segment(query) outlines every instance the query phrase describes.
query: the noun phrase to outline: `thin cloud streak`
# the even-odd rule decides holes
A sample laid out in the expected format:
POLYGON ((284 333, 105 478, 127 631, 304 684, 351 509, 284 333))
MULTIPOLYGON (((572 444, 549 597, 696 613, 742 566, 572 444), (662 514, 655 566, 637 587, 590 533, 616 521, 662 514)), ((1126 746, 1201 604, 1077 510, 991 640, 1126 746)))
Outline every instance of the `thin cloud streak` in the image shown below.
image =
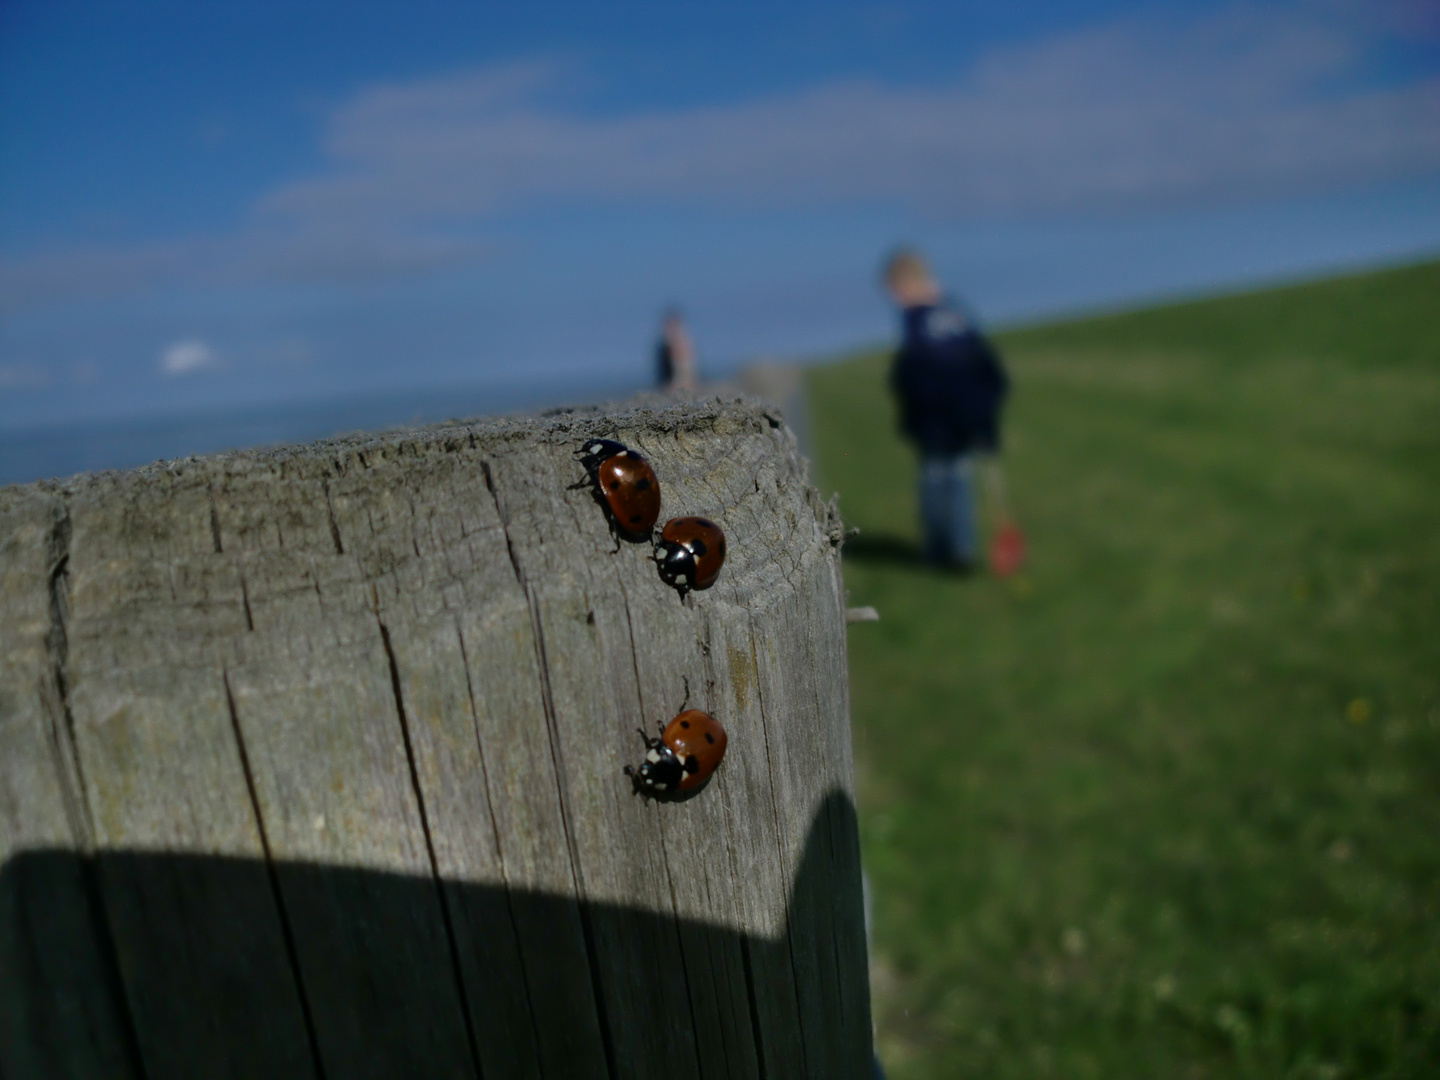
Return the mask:
POLYGON ((356 284, 442 270, 482 259, 490 249, 483 241, 412 230, 400 235, 357 226, 340 230, 259 230, 227 236, 199 237, 146 245, 103 247, 0 260, 0 315, 12 315, 60 301, 128 294, 179 283, 209 287, 294 282, 356 284))

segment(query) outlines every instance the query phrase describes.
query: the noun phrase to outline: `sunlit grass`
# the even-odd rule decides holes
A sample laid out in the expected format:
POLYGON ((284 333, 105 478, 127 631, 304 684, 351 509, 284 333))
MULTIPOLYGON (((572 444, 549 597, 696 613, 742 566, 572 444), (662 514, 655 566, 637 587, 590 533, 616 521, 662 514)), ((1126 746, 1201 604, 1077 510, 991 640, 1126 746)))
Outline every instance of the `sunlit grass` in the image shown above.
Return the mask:
POLYGON ((1013 333, 1001 338, 1017 387, 1007 430, 1006 470, 1031 547, 1031 567, 1014 580, 940 576, 904 558, 914 534, 913 463, 885 401, 883 357, 870 356, 814 371, 808 387, 820 484, 839 491, 846 523, 861 529, 844 566, 852 603, 877 606, 882 621, 850 628, 852 691, 864 855, 875 898, 874 977, 880 1053, 893 1077, 1416 1077, 1440 1074, 1440 263, 1381 274, 1013 333))

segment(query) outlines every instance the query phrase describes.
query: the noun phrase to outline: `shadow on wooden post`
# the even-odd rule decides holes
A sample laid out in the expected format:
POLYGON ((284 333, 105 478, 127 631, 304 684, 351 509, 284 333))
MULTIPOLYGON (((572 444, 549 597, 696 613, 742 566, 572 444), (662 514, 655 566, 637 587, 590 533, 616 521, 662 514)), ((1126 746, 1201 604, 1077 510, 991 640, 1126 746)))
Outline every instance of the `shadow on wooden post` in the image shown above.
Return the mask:
MULTIPOLYGON (((434 903, 434 880, 359 869, 281 863, 273 872, 332 896, 328 926, 310 928, 338 951, 330 960, 340 971, 363 965, 371 979, 326 987, 322 1014, 306 1016, 297 995, 260 998, 246 992, 263 978, 270 925, 249 916, 235 898, 268 892, 270 870, 264 862, 216 857, 113 851, 88 859, 73 851, 39 851, 17 854, 0 871, 0 1058, 7 1077, 116 1077, 179 1074, 192 1047, 215 1040, 243 1039, 249 1050, 236 1056, 234 1074, 277 1077, 444 1075, 470 1071, 463 1019, 436 1006, 450 994, 413 993, 429 980, 449 981, 449 971, 413 966, 435 942, 415 942, 416 913, 434 903), (124 958, 125 989, 107 945, 109 934, 86 881, 93 875, 124 883, 139 896, 181 892, 202 902, 188 904, 189 920, 153 926, 154 955, 124 958), (230 941, 231 947, 175 962, 195 942, 230 941), (167 1033, 159 1045, 136 1046, 137 1031, 167 1033)), ((724 1040, 717 1031, 696 1031, 692 1054, 715 1056, 700 1065, 702 1075, 758 1075, 766 1043, 795 1033, 766 1029, 765 1014, 778 1011, 764 994, 795 969, 794 999, 837 985, 834 972, 863 962, 854 897, 834 886, 854 857, 855 816, 848 796, 836 793, 823 803, 811 829, 790 905, 791 923, 780 938, 750 939, 732 929, 603 904, 581 904, 581 914, 594 933, 636 950, 656 936, 679 936, 686 956, 698 950, 743 955, 747 1015, 734 1018, 750 1028, 749 1040, 724 1040)), ((486 962, 483 934, 471 943, 475 951, 474 1036, 484 1077, 604 1074, 605 1062, 589 1060, 586 1025, 568 1009, 564 992, 505 984, 506 958, 486 962), (569 1045, 537 1046, 537 1032, 571 1029, 577 1038, 569 1045)), ((449 882, 475 916, 524 925, 539 943, 567 934, 576 906, 566 897, 449 882)), ((591 986, 592 971, 563 951, 543 977, 556 985, 591 986)), ((861 1029, 834 1050, 864 1062, 869 1052, 869 1032, 861 1029)), ((636 1075, 639 1063, 614 1061, 615 1077, 636 1075)), ((607 994, 601 1011, 626 1008, 627 1002, 607 994)), ((314 1001, 320 988, 306 985, 306 997, 314 1001)), ((121 921, 146 912, 121 910, 121 921)), ((849 1012, 838 1000, 825 1007, 849 1012)))
POLYGON ((434 1077, 710 1080, 867 1077, 870 1023, 848 719, 838 520, 809 487, 792 439, 777 417, 752 402, 714 402, 471 423, 165 464, 134 472, 0 490, 0 1077, 434 1077), (574 449, 590 437, 618 438, 648 455, 662 480, 662 517, 698 512, 722 522, 731 551, 719 584, 682 598, 660 582, 642 544, 617 547, 579 479, 574 449), (702 797, 667 807, 635 798, 621 769, 688 695, 730 731, 729 755, 702 797))

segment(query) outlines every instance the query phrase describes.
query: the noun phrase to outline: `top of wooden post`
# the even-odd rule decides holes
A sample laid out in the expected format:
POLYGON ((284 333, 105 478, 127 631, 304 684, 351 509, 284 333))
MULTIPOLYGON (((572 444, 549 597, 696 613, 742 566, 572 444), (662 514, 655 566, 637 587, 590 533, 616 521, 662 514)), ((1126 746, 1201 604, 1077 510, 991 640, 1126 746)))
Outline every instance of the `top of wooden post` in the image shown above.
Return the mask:
POLYGON ((0 490, 0 970, 0 996, 29 1002, 20 1033, 0 1025, 0 1072, 45 1076, 88 1054, 92 1075, 273 1075, 696 1076, 866 1076, 869 1032, 847 709, 838 518, 814 493, 780 416, 751 401, 565 410, 217 455, 0 490), (662 484, 662 518, 698 513, 725 528, 729 557, 715 587, 683 596, 660 581, 649 544, 618 542, 588 490, 575 451, 595 436, 621 440, 649 457, 662 484), (729 731, 729 753, 710 786, 685 804, 654 804, 637 797, 622 769, 683 703, 710 711, 729 731))

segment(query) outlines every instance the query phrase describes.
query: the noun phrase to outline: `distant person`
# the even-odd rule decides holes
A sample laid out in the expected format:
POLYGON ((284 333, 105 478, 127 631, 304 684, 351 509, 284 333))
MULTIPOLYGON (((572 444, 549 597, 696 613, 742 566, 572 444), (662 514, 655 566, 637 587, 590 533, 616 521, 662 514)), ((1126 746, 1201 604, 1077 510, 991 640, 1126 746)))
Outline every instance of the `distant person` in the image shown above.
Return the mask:
MULTIPOLYGON (((902 315, 902 340, 889 375, 900 405, 902 430, 916 443, 920 456, 920 508, 926 559, 967 571, 976 565, 979 555, 974 491, 978 464, 998 452, 1000 413, 1009 385, 998 354, 968 315, 956 303, 946 300, 921 254, 904 247, 885 260, 883 283, 902 315)), ((1000 495, 998 469, 991 469, 996 497, 1000 495)))
POLYGON ((684 323, 683 316, 679 309, 671 307, 663 316, 660 337, 656 349, 657 383, 661 390, 678 394, 691 394, 696 390, 698 382, 694 347, 684 323))

